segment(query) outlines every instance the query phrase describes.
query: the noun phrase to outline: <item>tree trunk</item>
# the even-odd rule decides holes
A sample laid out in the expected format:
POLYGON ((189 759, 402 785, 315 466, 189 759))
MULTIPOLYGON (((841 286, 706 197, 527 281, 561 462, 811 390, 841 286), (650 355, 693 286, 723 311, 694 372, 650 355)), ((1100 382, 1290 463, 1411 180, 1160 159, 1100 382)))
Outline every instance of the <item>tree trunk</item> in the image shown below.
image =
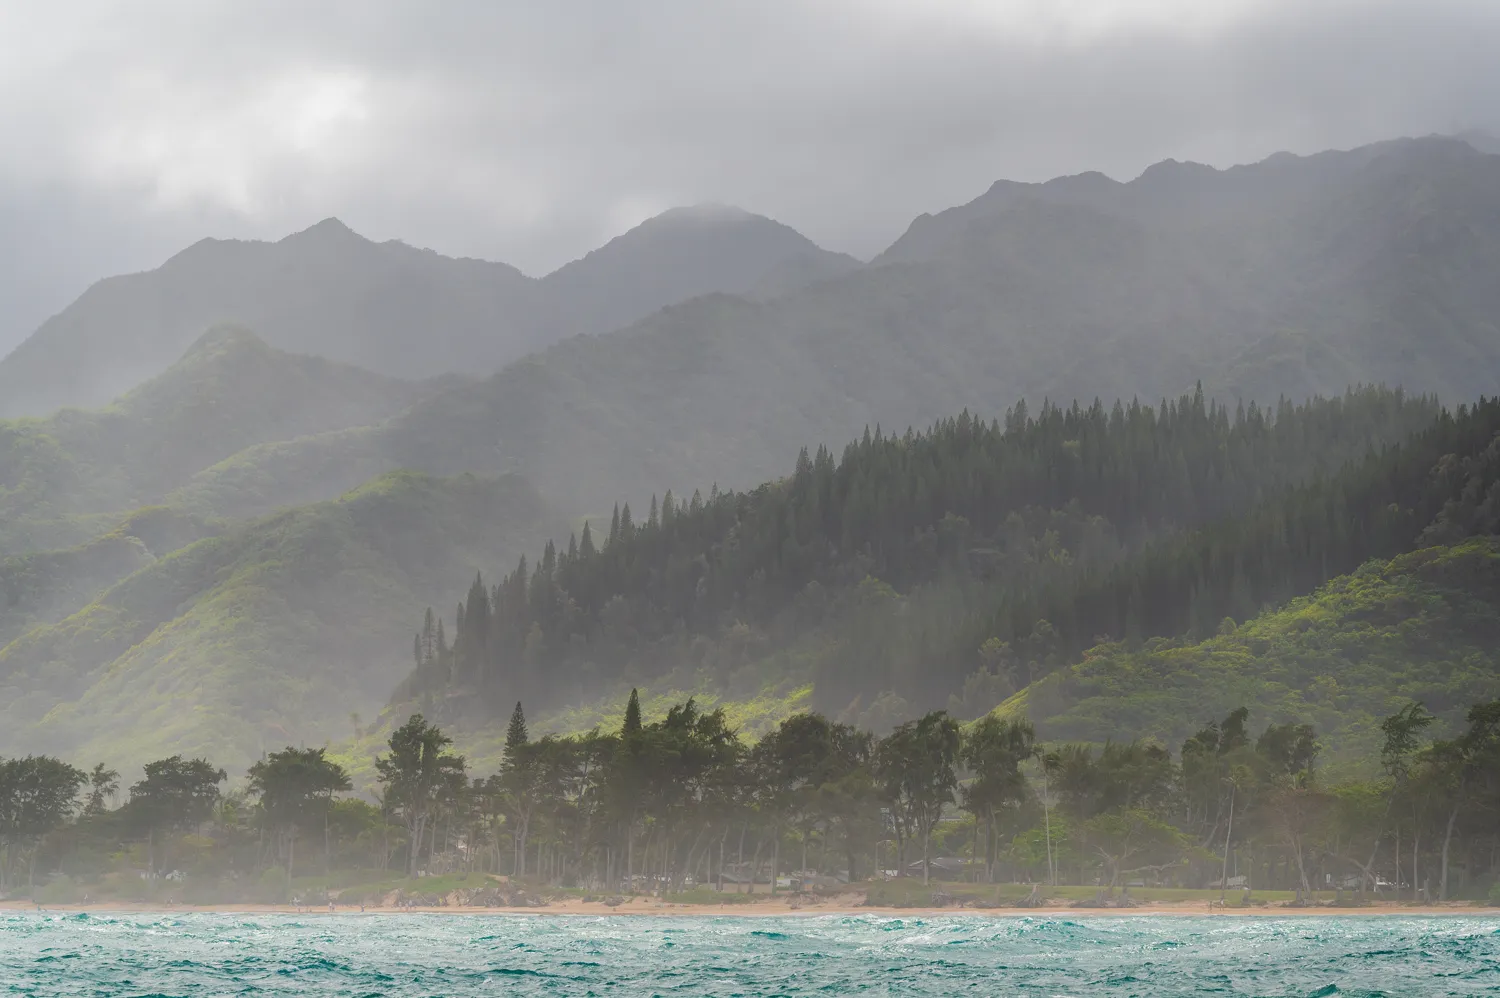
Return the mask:
POLYGON ((724 827, 724 831, 720 841, 716 882, 716 890, 722 894, 723 888, 724 850, 730 828, 727 822, 724 827))
POLYGON ((754 890, 755 880, 759 870, 759 859, 763 849, 764 839, 762 838, 757 840, 756 846, 746 886, 746 893, 754 894, 754 890))
POLYGON ((635 818, 633 811, 631 817, 626 827, 626 879, 627 891, 634 894, 634 886, 633 877, 634 873, 633 856, 633 829, 635 818))
POLYGON ((986 814, 985 829, 985 849, 984 876, 986 884, 994 884, 994 851, 993 847, 995 814, 992 809, 986 814))
POLYGON ((770 881, 770 895, 775 896, 777 889, 777 882, 779 870, 779 849, 781 838, 780 829, 774 830, 773 852, 770 881))
POLYGON ((1047 857, 1049 882, 1052 886, 1056 886, 1056 869, 1054 864, 1050 833, 1050 795, 1048 784, 1045 758, 1039 760, 1043 783, 1044 827, 1047 857))
POLYGON ((1455 805, 1450 814, 1447 824, 1441 855, 1441 866, 1439 896, 1440 901, 1448 901, 1448 877, 1451 840, 1459 811, 1459 806, 1455 805))
POLYGON ((408 846, 408 876, 415 878, 419 861, 422 843, 425 837, 425 831, 426 815, 419 815, 412 824, 408 826, 409 837, 408 846))
POLYGON ((931 826, 929 825, 924 827, 922 832, 923 838, 923 882, 924 886, 930 884, 930 840, 931 826))
POLYGON ((1412 865, 1411 869, 1412 889, 1412 898, 1415 903, 1419 898, 1419 858, 1420 836, 1420 826, 1416 825, 1414 820, 1414 831, 1412 847, 1412 865))
POLYGON ((703 843, 704 837, 710 827, 705 823, 700 829, 689 851, 688 856, 677 882, 677 888, 680 892, 684 887, 683 881, 688 873, 694 872, 694 859, 702 855, 699 848, 703 843))
POLYGON ((741 878, 744 874, 744 865, 743 860, 745 835, 747 834, 749 821, 747 819, 742 825, 741 833, 739 837, 737 852, 737 865, 740 871, 741 878))
POLYGON ((1294 847, 1297 869, 1302 890, 1310 895, 1312 891, 1306 872, 1301 845, 1300 838, 1296 838, 1294 847))
POLYGON ((1400 897, 1401 865, 1400 834, 1400 823, 1398 819, 1395 829, 1394 857, 1395 867, 1395 877, 1394 884, 1395 898, 1399 903, 1400 897))

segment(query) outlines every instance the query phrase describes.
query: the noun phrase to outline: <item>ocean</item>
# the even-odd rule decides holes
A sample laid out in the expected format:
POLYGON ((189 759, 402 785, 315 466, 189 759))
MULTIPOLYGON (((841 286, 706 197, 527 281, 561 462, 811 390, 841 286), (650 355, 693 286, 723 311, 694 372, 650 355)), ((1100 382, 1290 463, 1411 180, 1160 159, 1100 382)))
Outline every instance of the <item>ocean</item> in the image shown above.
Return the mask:
POLYGON ((1471 996, 1500 994, 1500 916, 1448 917, 1353 916, 895 917, 874 916, 732 917, 461 915, 388 915, 76 914, 0 911, 0 995, 51 996, 427 996, 906 996, 1258 996, 1471 996))

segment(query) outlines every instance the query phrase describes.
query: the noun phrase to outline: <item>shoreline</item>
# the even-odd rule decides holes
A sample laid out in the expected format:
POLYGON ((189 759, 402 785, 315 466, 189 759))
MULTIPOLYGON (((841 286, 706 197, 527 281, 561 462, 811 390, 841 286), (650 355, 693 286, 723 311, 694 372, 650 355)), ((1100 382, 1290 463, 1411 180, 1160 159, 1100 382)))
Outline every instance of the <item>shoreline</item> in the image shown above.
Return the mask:
POLYGON ((597 902, 561 901, 540 907, 469 907, 447 906, 409 908, 340 906, 330 913, 324 905, 298 909, 295 905, 238 903, 207 905, 107 902, 36 907, 33 902, 0 901, 0 911, 33 912, 52 914, 207 914, 320 916, 433 914, 438 915, 514 915, 545 916, 748 917, 878 916, 885 917, 1067 917, 1071 918, 1163 916, 1221 917, 1434 916, 1500 917, 1500 908, 1486 908, 1465 902, 1440 905, 1408 905, 1385 902, 1356 907, 1221 907, 1171 902, 1143 903, 1133 908, 1076 908, 1065 905, 1034 908, 980 908, 949 906, 896 907, 863 905, 840 899, 823 904, 772 901, 717 905, 675 904, 640 898, 612 908, 597 902))

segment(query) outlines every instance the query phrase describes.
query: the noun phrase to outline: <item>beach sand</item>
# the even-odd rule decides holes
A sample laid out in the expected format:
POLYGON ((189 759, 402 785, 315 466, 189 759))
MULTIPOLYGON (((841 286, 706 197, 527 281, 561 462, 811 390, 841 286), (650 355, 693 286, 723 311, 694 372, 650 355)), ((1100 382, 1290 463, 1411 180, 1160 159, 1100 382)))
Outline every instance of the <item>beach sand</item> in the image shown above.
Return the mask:
MULTIPOLYGON (((1467 902, 1420 906, 1377 901, 1360 907, 1283 907, 1278 904, 1245 908, 1181 902, 1143 903, 1133 908, 1075 908, 1066 904, 1037 908, 903 907, 865 906, 860 895, 847 895, 819 901, 767 899, 737 904, 675 904, 652 898, 631 898, 612 908, 600 902, 574 899, 558 900, 541 907, 365 907, 364 915, 398 914, 481 915, 494 914, 588 916, 631 915, 683 917, 722 916, 844 916, 877 915, 893 917, 976 916, 996 917, 1191 916, 1319 916, 1438 915, 1500 918, 1500 909, 1479 907, 1467 902)), ((206 905, 103 902, 41 906, 48 913, 180 913, 344 915, 361 913, 358 906, 340 905, 331 913, 326 905, 299 908, 292 905, 232 904, 206 905)), ((33 902, 0 901, 0 910, 37 911, 33 902)))

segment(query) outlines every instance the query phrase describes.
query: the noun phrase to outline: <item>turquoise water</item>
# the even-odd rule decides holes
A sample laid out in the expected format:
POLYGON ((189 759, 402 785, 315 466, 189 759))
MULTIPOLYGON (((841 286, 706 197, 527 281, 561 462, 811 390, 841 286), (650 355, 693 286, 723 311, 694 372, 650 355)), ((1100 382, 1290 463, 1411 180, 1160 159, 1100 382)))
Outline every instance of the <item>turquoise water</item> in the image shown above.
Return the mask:
POLYGON ((1468 996, 1500 994, 1500 918, 972 917, 567 917, 426 915, 311 916, 161 915, 76 915, 0 912, 0 995, 71 996, 511 996, 832 996, 1279 996, 1468 996))

